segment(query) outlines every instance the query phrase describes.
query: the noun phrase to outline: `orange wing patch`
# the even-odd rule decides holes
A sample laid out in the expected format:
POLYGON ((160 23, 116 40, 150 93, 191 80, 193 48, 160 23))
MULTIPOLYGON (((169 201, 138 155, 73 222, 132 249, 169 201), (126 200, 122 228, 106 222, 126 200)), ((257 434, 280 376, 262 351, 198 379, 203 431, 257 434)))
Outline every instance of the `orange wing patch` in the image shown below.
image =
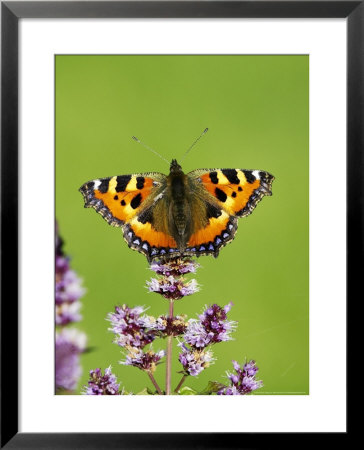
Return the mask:
POLYGON ((209 193, 217 199, 222 208, 231 215, 238 216, 244 216, 250 214, 253 210, 258 202, 262 199, 264 195, 271 195, 271 187, 274 177, 266 172, 254 170, 226 169, 216 169, 202 175, 200 178, 204 186, 209 193))
POLYGON ((130 229, 134 232, 135 236, 139 237, 143 241, 147 242, 150 247, 154 247, 161 248, 163 247, 168 248, 177 248, 175 240, 169 235, 163 232, 154 230, 151 224, 147 221, 145 224, 141 223, 135 218, 130 223, 130 229))
POLYGON ((132 175, 125 175, 123 176, 116 176, 92 181, 83 185, 80 189, 84 197, 85 202, 85 206, 94 207, 111 225, 120 226, 129 221, 137 214, 142 204, 150 194, 153 187, 153 179, 147 177, 132 175))
POLYGON ((226 212, 222 212, 222 214, 217 218, 213 217, 209 219, 209 223, 203 228, 194 233, 190 238, 188 242, 188 246, 191 247, 199 246, 204 244, 213 243, 216 237, 220 235, 226 228, 229 221, 229 216, 226 212))
POLYGON ((124 236, 125 241, 128 243, 129 247, 142 253, 146 256, 149 262, 156 257, 167 257, 173 253, 173 256, 178 256, 182 253, 177 248, 175 240, 169 235, 163 232, 155 230, 149 222, 143 223, 139 222, 136 217, 130 221, 132 222, 126 224, 123 228, 124 236))

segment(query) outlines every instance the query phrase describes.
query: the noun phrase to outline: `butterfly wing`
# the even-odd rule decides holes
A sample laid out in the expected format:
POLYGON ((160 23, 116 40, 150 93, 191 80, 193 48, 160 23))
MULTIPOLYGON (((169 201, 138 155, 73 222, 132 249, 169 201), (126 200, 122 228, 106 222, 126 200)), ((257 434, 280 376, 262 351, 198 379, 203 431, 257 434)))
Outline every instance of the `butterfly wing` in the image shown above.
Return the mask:
POLYGON ((159 254, 159 248, 177 247, 175 241, 168 233, 167 208, 165 196, 166 186, 166 176, 157 172, 117 176, 93 180, 84 184, 80 189, 85 202, 85 207, 93 207, 111 226, 122 227, 125 239, 130 247, 146 255, 148 259, 159 254))
POLYGON ((232 169, 199 169, 187 174, 189 186, 189 197, 191 208, 192 232, 186 249, 181 253, 174 239, 170 234, 169 219, 169 199, 166 193, 167 185, 167 176, 156 172, 117 176, 89 181, 80 188, 86 207, 92 207, 104 217, 110 225, 122 227, 125 240, 131 248, 142 253, 150 260, 157 257, 178 256, 199 256, 203 254, 218 255, 220 249, 234 238, 237 228, 237 219, 250 214, 264 195, 271 195, 271 188, 274 177, 267 172, 254 170, 232 169))
POLYGON ((252 213, 259 201, 266 195, 272 195, 271 189, 274 177, 267 172, 256 170, 232 169, 198 169, 187 174, 190 183, 194 206, 199 203, 199 211, 194 212, 193 232, 189 240, 186 252, 199 255, 211 253, 217 256, 220 249, 234 238, 237 228, 237 221, 239 217, 244 217, 252 213))

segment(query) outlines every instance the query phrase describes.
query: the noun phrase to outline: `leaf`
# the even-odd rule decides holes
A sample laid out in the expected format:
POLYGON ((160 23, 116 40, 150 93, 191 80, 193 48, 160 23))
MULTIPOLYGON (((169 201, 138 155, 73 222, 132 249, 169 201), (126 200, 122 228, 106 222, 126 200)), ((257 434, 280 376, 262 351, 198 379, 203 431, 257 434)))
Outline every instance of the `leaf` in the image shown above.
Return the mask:
POLYGON ((178 395, 197 395, 197 391, 196 391, 191 388, 187 386, 185 386, 179 390, 178 395))
POLYGON ((216 381, 209 381, 209 382, 205 389, 203 389, 200 393, 199 391, 199 395, 210 395, 214 393, 215 393, 226 386, 225 385, 216 381))
POLYGON ((154 392, 150 389, 146 387, 141 391, 136 394, 137 395, 155 395, 155 392, 154 392))

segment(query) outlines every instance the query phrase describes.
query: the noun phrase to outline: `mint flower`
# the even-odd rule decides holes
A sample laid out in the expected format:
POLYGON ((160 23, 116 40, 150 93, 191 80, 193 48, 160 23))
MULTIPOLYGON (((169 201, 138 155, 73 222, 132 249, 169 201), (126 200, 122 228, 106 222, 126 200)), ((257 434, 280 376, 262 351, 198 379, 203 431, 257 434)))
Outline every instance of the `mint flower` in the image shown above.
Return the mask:
MULTIPOLYGON (((174 390, 175 394, 183 394, 180 388, 189 376, 197 376, 215 361, 209 346, 232 339, 231 334, 236 328, 236 322, 228 320, 227 316, 233 304, 231 302, 223 307, 216 304, 206 306, 198 318, 187 321, 184 315, 174 316, 173 309, 174 301, 199 291, 196 280, 185 280, 184 274, 195 272, 199 265, 190 260, 179 258, 177 259, 152 262, 151 269, 157 274, 157 278, 153 278, 147 283, 149 291, 158 293, 170 301, 168 313, 155 317, 145 314, 146 308, 139 306, 131 308, 125 304, 115 307, 115 311, 108 314, 107 319, 110 323, 109 331, 115 333, 114 342, 123 348, 124 359, 118 362, 123 365, 136 367, 147 374, 156 391, 147 388, 140 393, 167 395, 172 394, 172 345, 173 337, 182 336, 183 341, 178 343, 180 350, 178 358, 182 366, 182 377, 174 390), (166 378, 165 389, 161 389, 154 377, 154 372, 166 355, 166 378), (153 349, 145 350, 145 347, 158 338, 166 338, 166 350, 154 351, 153 349)), ((238 395, 245 395, 261 387, 263 383, 255 378, 258 369, 252 359, 241 368, 237 362, 233 361, 235 373, 226 373, 230 384, 226 386, 216 382, 210 382, 208 388, 201 394, 238 395)), ((109 367, 103 375, 101 369, 90 370, 90 378, 82 393, 86 395, 124 395, 120 390, 120 385, 109 367)), ((63 268, 67 271, 67 261, 59 261, 63 268)), ((62 305, 64 317, 67 313, 67 308, 62 305)), ((189 391, 195 392, 186 386, 189 391)))
POLYGON ((82 308, 81 302, 76 301, 71 303, 65 302, 60 304, 56 304, 56 308, 55 321, 56 325, 61 325, 63 326, 72 323, 80 321, 82 317, 80 313, 81 306, 82 308))
POLYGON ((88 382, 88 386, 84 386, 84 391, 83 389, 82 394, 87 395, 121 395, 121 392, 119 390, 120 384, 118 384, 116 376, 111 373, 111 366, 105 370, 105 374, 103 376, 101 369, 98 368, 90 371, 90 379, 88 382))
POLYGON ((120 364, 133 366, 145 371, 153 373, 155 371, 156 367, 160 362, 161 358, 165 357, 165 352, 166 351, 162 350, 156 353, 151 350, 144 352, 140 349, 131 347, 128 350, 125 361, 120 361, 120 364))
POLYGON ((194 279, 191 280, 191 281, 185 284, 180 288, 180 292, 182 295, 183 296, 188 296, 193 294, 199 291, 199 287, 197 281, 194 279))
POLYGON ((163 315, 155 319, 153 316, 145 316, 141 318, 143 325, 156 336, 162 337, 167 336, 177 336, 182 334, 186 331, 187 325, 185 321, 185 316, 180 316, 168 317, 163 315))
POLYGON ((80 354, 86 349, 86 335, 78 330, 65 328, 56 334, 55 343, 55 386, 56 390, 63 389, 69 391, 74 390, 77 386, 78 381, 83 372, 80 363, 80 354))
POLYGON ((211 351, 202 350, 198 350, 190 348, 183 343, 179 343, 178 346, 181 347, 182 351, 179 355, 179 360, 183 367, 185 375, 197 376, 205 369, 214 361, 211 351))
POLYGON ((250 361, 244 364, 243 368, 235 361, 233 359, 233 366, 235 370, 236 374, 227 372, 227 376, 230 381, 230 385, 223 388, 216 393, 219 395, 244 395, 248 394, 257 389, 261 388, 263 384, 261 380, 256 380, 255 376, 258 371, 258 369, 254 360, 250 360, 250 361))
POLYGON ((56 325, 66 325, 70 323, 80 321, 82 317, 80 313, 81 304, 78 300, 85 294, 85 290, 82 285, 82 281, 70 267, 69 258, 65 256, 62 249, 63 243, 62 239, 56 233, 55 264, 55 296, 56 310, 55 319, 56 325))
POLYGON ((165 298, 171 300, 176 300, 181 299, 186 296, 191 295, 198 292, 199 288, 196 280, 194 279, 188 281, 182 276, 188 273, 195 273, 200 264, 188 259, 177 258, 175 259, 152 262, 150 268, 160 276, 159 278, 152 278, 147 284, 148 290, 151 292, 159 293, 165 298))
POLYGON ((56 255, 56 303, 59 304, 65 302, 75 302, 85 294, 85 290, 82 286, 82 281, 73 270, 70 269, 69 264, 69 258, 64 256, 56 255))
POLYGON ((57 330, 55 337, 55 386, 57 393, 61 393, 62 390, 73 391, 77 386, 80 377, 82 373, 80 362, 80 355, 86 350, 86 335, 78 330, 73 328, 68 328, 67 325, 76 322, 80 321, 82 317, 80 313, 81 303, 79 300, 84 294, 85 290, 82 285, 82 281, 70 267, 69 258, 63 253, 63 241, 58 233, 58 226, 56 222, 55 251, 55 323, 57 330))
POLYGON ((172 276, 177 276, 182 275, 188 273, 195 273, 200 266, 196 261, 179 258, 173 259, 165 261, 161 261, 151 262, 150 269, 154 271, 159 275, 172 276))
POLYGON ((196 280, 194 279, 188 282, 187 282, 181 277, 177 278, 171 275, 167 277, 165 276, 159 280, 154 278, 151 279, 147 284, 148 288, 150 292, 155 292, 160 294, 167 299, 171 299, 176 300, 183 298, 185 296, 191 295, 198 292, 199 288, 196 280))
POLYGON ((188 326, 184 335, 184 339, 190 346, 202 349, 203 348, 211 344, 231 340, 231 333, 236 327, 236 322, 230 321, 227 320, 227 312, 231 309, 232 303, 230 303, 223 308, 216 304, 206 307, 205 311, 199 316, 199 321, 192 319, 188 322, 188 326))
POLYGON ((143 307, 139 306, 131 308, 124 304, 124 305, 115 307, 115 312, 108 314, 107 319, 112 325, 109 331, 112 331, 115 335, 114 342, 123 347, 127 346, 141 348, 152 342, 155 338, 155 336, 147 331, 143 320, 140 316, 145 310, 143 307))

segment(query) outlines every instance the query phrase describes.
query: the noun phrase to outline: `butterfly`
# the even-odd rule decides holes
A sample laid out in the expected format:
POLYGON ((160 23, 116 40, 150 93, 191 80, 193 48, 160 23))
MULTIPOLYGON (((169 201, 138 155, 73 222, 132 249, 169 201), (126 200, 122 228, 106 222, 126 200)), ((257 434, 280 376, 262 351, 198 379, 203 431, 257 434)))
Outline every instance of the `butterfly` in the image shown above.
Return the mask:
POLYGON ((274 178, 270 173, 259 170, 231 169, 198 169, 185 174, 176 159, 172 159, 169 176, 156 172, 122 175, 92 180, 82 185, 80 189, 84 199, 85 207, 93 207, 110 225, 122 228, 123 235, 129 247, 145 255, 150 263, 155 258, 169 258, 210 254, 217 257, 221 248, 233 240, 237 230, 238 218, 247 216, 252 213, 258 203, 263 197, 272 195, 271 189, 274 178))

